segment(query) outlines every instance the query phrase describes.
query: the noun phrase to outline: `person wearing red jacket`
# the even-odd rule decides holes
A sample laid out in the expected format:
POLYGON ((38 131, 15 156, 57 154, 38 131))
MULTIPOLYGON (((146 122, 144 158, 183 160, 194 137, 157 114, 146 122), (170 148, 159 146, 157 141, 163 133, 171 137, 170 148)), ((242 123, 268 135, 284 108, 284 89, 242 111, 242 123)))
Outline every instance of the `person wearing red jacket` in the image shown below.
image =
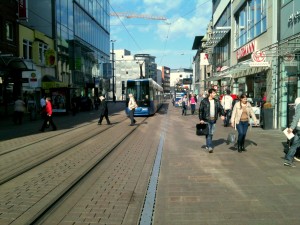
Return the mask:
POLYGON ((44 131, 47 126, 47 124, 50 124, 51 125, 53 130, 57 130, 57 128, 52 119, 52 107, 51 100, 48 96, 46 99, 46 104, 45 108, 46 114, 42 127, 40 130, 41 132, 45 132, 44 131))

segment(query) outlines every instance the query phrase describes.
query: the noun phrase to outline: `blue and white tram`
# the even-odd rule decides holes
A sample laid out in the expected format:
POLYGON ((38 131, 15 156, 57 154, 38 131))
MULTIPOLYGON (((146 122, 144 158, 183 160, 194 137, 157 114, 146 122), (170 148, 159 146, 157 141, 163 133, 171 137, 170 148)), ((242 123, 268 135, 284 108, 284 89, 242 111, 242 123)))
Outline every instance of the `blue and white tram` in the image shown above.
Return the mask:
MULTIPOLYGON (((148 79, 139 79, 127 80, 126 93, 126 102, 128 107, 129 98, 128 95, 131 93, 134 97, 137 103, 138 107, 135 111, 134 115, 137 116, 149 116, 155 114, 156 112, 161 106, 163 102, 164 98, 163 92, 163 88, 154 81, 154 80, 150 78, 148 79)), ((126 112, 128 115, 129 111, 127 106, 126 108, 126 112)))

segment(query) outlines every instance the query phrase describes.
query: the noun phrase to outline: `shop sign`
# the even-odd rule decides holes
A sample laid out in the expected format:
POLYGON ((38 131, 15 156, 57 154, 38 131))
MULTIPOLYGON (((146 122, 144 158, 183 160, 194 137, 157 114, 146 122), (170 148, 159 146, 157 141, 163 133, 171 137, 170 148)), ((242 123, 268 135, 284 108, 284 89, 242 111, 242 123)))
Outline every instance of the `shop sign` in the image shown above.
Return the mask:
POLYGON ((285 77, 284 80, 286 82, 292 83, 296 83, 298 81, 298 77, 296 76, 291 76, 289 77, 285 77))
POLYGON ((295 54, 287 54, 283 56, 284 61, 289 61, 287 62, 294 61, 295 57, 295 54))
POLYGON ((239 59, 252 53, 253 51, 254 53, 255 47, 255 41, 253 41, 251 42, 237 50, 236 54, 237 58, 238 59, 239 59))
POLYGON ((209 65, 209 60, 208 62, 209 56, 207 53, 201 53, 200 56, 200 65, 209 65))
POLYGON ((45 61, 47 66, 54 66, 55 64, 55 60, 56 62, 55 57, 56 59, 55 55, 55 51, 52 49, 47 49, 44 54, 45 54, 45 61))
POLYGON ((249 65, 251 67, 270 67, 270 63, 268 62, 250 62, 249 65))
POLYGON ((266 58, 266 53, 263 51, 256 51, 252 53, 252 60, 255 62, 264 62, 266 58))
POLYGON ((18 0, 18 19, 21 20, 27 20, 28 18, 27 0, 18 0))

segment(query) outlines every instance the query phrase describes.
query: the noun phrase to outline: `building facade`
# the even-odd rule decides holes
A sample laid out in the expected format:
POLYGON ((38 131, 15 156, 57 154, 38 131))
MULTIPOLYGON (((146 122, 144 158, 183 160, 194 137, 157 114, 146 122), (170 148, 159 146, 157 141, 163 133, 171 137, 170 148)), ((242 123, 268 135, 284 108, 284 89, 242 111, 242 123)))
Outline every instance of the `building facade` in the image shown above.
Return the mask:
MULTIPOLYGON (((15 68, 15 71, 9 71, 18 78, 9 83, 13 86, 1 88, 1 96, 7 102, 19 95, 25 99, 34 98, 37 104, 41 95, 46 95, 56 99, 56 93, 61 100, 65 102, 63 111, 66 112, 70 102, 70 96, 84 96, 93 98, 108 91, 109 87, 104 85, 111 77, 103 77, 103 69, 102 64, 110 62, 110 9, 108 0, 97 0, 93 1, 87 0, 47 0, 37 2, 33 0, 13 1, 11 0, 1 1, 1 34, 1 54, 8 54, 15 57, 20 57, 25 64, 24 68, 15 68)), ((4 64, 8 64, 2 60, 4 64)))
POLYGON ((126 85, 126 81, 130 79, 134 79, 151 78, 157 82, 157 65, 155 62, 155 57, 148 54, 139 54, 131 55, 131 51, 124 49, 118 49, 114 51, 114 55, 115 85, 115 90, 116 100, 121 100, 125 99, 124 92, 126 85))

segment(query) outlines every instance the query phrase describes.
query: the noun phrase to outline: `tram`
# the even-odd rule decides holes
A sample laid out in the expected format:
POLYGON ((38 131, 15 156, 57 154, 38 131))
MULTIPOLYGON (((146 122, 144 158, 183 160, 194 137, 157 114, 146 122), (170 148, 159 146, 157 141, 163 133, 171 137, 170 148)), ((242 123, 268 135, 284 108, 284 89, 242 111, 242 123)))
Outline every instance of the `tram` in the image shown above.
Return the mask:
POLYGON ((131 93, 134 97, 136 101, 138 106, 135 110, 134 116, 149 116, 155 114, 157 110, 161 107, 162 104, 164 99, 163 88, 152 79, 148 78, 149 79, 139 79, 127 80, 126 93, 126 111, 127 115, 129 112, 128 105, 129 99, 128 95, 131 93))

